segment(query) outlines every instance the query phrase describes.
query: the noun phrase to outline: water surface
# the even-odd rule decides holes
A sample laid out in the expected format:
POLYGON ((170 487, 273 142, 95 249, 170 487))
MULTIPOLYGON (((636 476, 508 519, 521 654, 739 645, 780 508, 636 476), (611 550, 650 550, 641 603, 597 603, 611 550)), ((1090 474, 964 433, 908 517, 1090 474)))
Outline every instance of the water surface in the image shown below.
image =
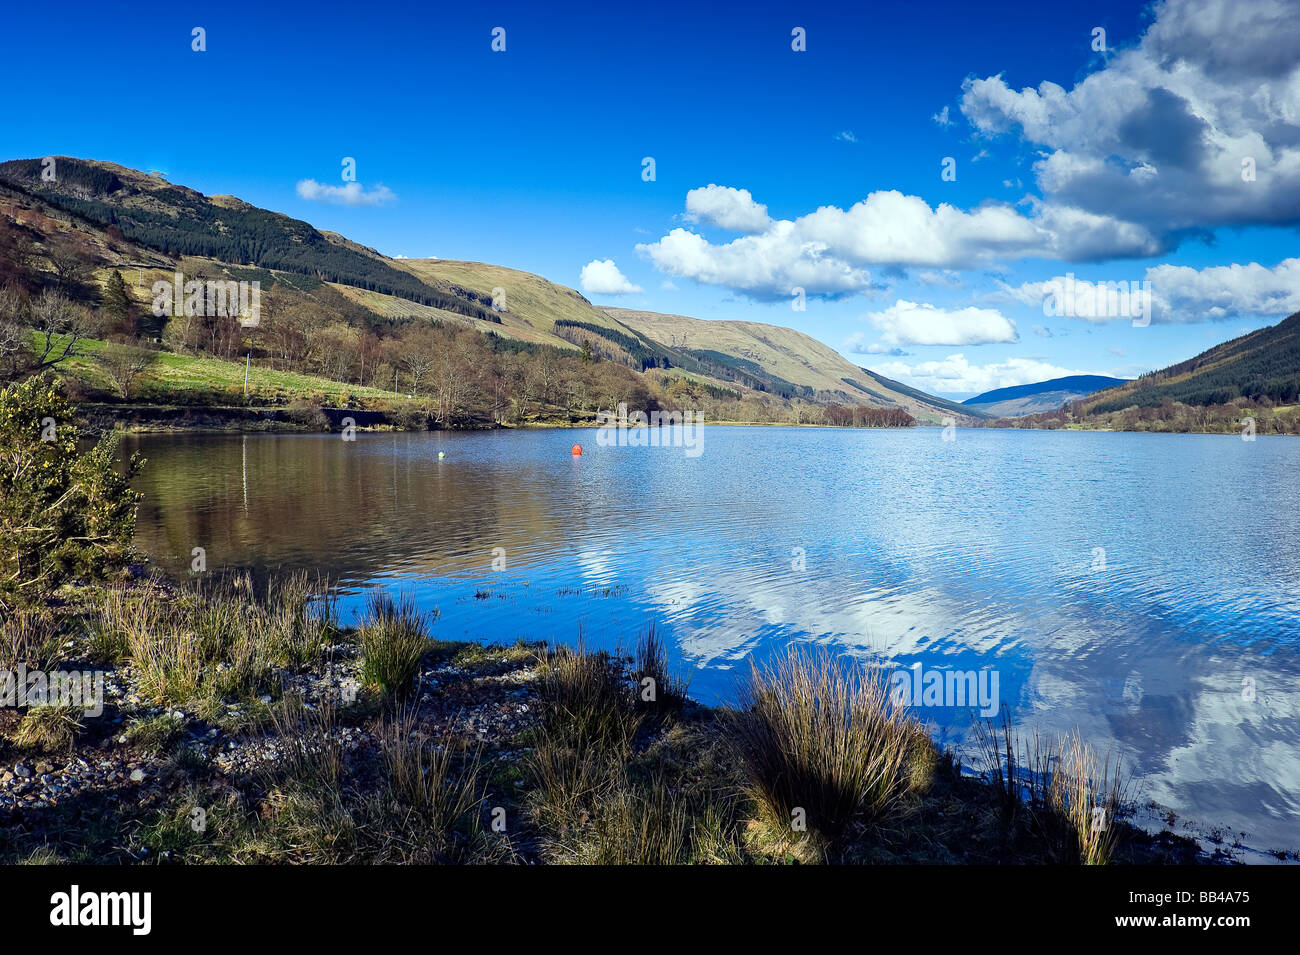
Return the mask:
MULTIPOLYGON (((159 566, 184 574, 194 547, 204 547, 209 567, 317 568, 343 587, 345 613, 354 614, 367 587, 407 590, 441 614, 434 631, 441 639, 575 641, 580 627, 590 645, 627 646, 653 620, 679 660, 693 668, 692 695, 707 702, 727 701, 747 664, 795 641, 819 642, 896 666, 997 672, 1000 697, 1018 725, 1059 731, 1078 726, 1091 743, 1120 752, 1139 780, 1139 794, 1194 819, 1245 830, 1252 845, 1300 846, 1300 439, 963 429, 948 443, 937 429, 880 430, 708 427, 696 458, 679 447, 599 447, 593 431, 362 434, 350 443, 335 435, 147 436, 131 440, 150 460, 140 480, 139 543, 159 566), (587 450, 579 459, 568 452, 575 439, 587 450)), ((944 740, 958 745, 970 735, 969 706, 930 706, 918 711, 944 740)))

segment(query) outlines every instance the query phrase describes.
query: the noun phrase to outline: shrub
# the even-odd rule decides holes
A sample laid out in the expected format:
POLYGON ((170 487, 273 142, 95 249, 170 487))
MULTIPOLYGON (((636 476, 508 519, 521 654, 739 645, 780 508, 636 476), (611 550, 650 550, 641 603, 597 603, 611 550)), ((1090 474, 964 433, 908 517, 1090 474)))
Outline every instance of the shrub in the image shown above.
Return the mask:
POLYGON ((92 450, 78 454, 76 447, 77 434, 69 406, 58 383, 46 377, 33 377, 0 391, 0 609, 33 602, 69 578, 81 575, 100 578, 129 559, 139 494, 130 489, 129 482, 144 462, 133 454, 125 474, 118 472, 116 456, 117 434, 106 434, 92 450))
POLYGON ((319 402, 296 399, 283 411, 287 420, 308 430, 320 432, 330 430, 329 418, 323 411, 319 402))

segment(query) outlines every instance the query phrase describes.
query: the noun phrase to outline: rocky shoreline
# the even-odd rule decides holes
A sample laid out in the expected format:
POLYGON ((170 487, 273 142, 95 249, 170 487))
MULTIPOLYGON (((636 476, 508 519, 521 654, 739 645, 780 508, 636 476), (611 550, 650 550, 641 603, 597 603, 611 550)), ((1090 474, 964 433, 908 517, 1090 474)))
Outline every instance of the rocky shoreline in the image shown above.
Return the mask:
MULTIPOLYGON (((308 662, 272 667, 258 693, 199 693, 189 702, 164 699, 129 653, 104 661, 104 635, 91 608, 104 597, 94 588, 78 592, 62 612, 80 626, 60 646, 58 667, 105 669, 103 714, 79 719, 66 737, 20 745, 25 714, 0 709, 0 862, 214 862, 426 861, 539 863, 564 861, 851 862, 1061 862, 1059 848, 1036 832, 1033 814, 1007 810, 989 781, 962 771, 960 762, 925 739, 889 809, 887 821, 855 818, 835 839, 792 838, 750 796, 733 739, 736 711, 705 707, 683 698, 671 710, 637 713, 636 688, 647 665, 637 657, 553 650, 540 644, 504 646, 441 642, 422 636, 409 692, 396 694, 376 683, 364 629, 329 628, 308 662), (412 810, 403 796, 382 817, 401 831, 371 845, 358 832, 375 824, 367 799, 374 791, 399 793, 403 771, 392 746, 399 735, 402 747, 418 743, 414 764, 427 777, 433 764, 451 780, 473 779, 466 811, 429 829, 406 830, 412 810), (562 747, 554 739, 586 718, 556 695, 555 667, 577 665, 628 719, 624 741, 588 766, 582 753, 599 751, 581 733, 562 747), (656 844, 627 849, 624 817, 652 810, 656 844), (326 751, 331 756, 324 778, 290 778, 326 751)), ((1118 863, 1224 863, 1237 858, 1226 845, 1202 850, 1192 838, 1168 830, 1152 834, 1120 822, 1123 832, 1111 861, 1118 863)), ((167 604, 207 599, 155 580, 109 588, 119 601, 167 604)))

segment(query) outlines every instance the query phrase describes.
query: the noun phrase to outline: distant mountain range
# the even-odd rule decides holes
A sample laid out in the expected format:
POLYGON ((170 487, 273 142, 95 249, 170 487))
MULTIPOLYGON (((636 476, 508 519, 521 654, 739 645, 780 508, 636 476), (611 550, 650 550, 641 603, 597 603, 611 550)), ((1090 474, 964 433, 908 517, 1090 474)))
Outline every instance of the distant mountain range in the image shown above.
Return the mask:
POLYGON ((1075 401, 1107 388, 1125 384, 1128 380, 1105 376, 1077 375, 1057 378, 1040 382, 997 389, 967 399, 960 404, 968 412, 982 412, 993 417, 1014 417, 1057 410, 1068 402, 1075 401))
MULTIPOLYGON (((921 421, 936 422, 946 417, 981 418, 983 412, 917 391, 852 364, 829 347, 796 330, 751 322, 711 321, 625 309, 596 307, 580 293, 533 274, 489 264, 441 259, 395 259, 334 233, 228 196, 207 196, 152 174, 101 161, 55 156, 55 181, 45 181, 42 159, 0 162, 0 201, 70 216, 69 230, 94 258, 99 282, 116 268, 142 289, 182 267, 202 278, 258 279, 290 306, 297 303, 327 307, 354 325, 419 321, 453 322, 533 345, 548 345, 573 353, 587 345, 644 373, 688 376, 713 386, 785 400, 904 409, 921 421)), ((64 228, 44 215, 19 216, 36 243, 54 239, 64 228)))

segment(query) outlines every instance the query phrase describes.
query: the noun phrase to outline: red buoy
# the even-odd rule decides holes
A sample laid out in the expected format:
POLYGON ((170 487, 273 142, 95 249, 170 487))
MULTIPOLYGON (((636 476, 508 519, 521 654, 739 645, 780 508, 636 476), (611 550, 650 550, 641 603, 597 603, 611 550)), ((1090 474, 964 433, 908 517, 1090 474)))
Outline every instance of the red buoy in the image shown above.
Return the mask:
POLYGON ((572 456, 580 456, 584 453, 581 445, 575 444, 572 448, 572 456))

